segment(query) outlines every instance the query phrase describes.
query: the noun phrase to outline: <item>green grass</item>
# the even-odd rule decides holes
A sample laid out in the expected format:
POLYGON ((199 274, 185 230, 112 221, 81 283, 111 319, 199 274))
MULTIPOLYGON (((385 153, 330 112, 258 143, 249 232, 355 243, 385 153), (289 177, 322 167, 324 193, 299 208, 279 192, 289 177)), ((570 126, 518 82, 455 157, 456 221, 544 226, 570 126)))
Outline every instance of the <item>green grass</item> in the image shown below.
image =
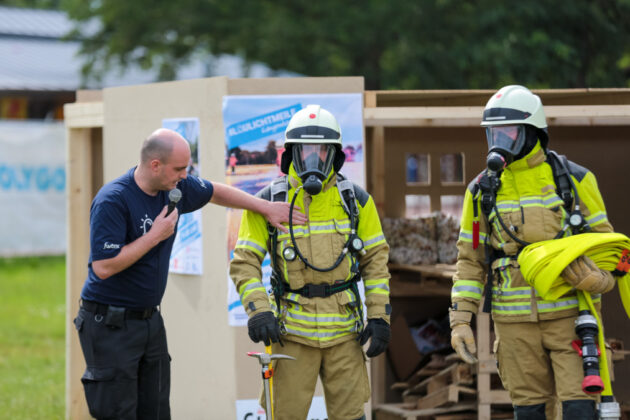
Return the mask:
POLYGON ((65 257, 0 258, 0 418, 16 420, 46 420, 63 419, 65 413, 65 257))

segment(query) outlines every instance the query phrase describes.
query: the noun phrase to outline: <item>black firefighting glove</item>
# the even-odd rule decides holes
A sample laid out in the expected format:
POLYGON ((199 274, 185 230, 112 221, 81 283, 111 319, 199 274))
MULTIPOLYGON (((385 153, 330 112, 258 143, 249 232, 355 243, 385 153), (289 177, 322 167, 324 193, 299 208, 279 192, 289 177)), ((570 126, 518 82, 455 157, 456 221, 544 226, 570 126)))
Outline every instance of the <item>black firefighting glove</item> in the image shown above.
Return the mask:
POLYGON ((359 336, 358 339, 361 345, 363 345, 371 338, 370 344, 366 353, 368 357, 372 358, 384 352, 389 344, 391 333, 390 325, 384 320, 380 318, 375 318, 373 319, 369 319, 367 325, 359 336))
POLYGON ((263 341, 266 346, 269 346, 273 342, 280 342, 280 331, 278 323, 273 313, 269 311, 265 311, 254 315, 248 321, 248 332, 250 339, 254 342, 258 342, 263 341))

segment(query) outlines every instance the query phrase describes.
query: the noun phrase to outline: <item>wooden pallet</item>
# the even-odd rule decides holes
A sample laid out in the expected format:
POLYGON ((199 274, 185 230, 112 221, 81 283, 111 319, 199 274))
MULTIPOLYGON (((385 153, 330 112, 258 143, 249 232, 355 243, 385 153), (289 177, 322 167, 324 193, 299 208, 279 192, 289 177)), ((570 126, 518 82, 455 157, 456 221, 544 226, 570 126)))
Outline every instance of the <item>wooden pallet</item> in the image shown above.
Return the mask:
POLYGON ((429 362, 409 377, 407 381, 403 382, 396 382, 391 385, 389 389, 398 391, 402 394, 407 390, 414 387, 424 380, 438 374, 443 370, 454 363, 458 362, 459 360, 454 353, 446 355, 434 353, 432 354, 429 362))
POLYGON ((418 409, 412 410, 406 409, 403 404, 383 404, 375 407, 373 419, 376 420, 432 420, 436 415, 443 414, 448 414, 476 410, 476 403, 470 403, 468 404, 457 404, 450 407, 426 409, 418 409))
POLYGON ((430 393, 423 397, 418 399, 416 406, 419 409, 423 409, 447 407, 469 400, 476 401, 477 390, 458 385, 448 385, 448 386, 440 388, 430 393))
POLYGON ((435 392, 440 389, 444 388, 448 385, 473 385, 474 381, 472 369, 471 365, 461 362, 456 362, 420 382, 404 391, 402 396, 406 396, 412 394, 430 394, 435 392))
MULTIPOLYGON (((476 412, 477 407, 476 403, 461 403, 450 407, 427 409, 410 409, 403 404, 395 403, 393 404, 384 404, 374 407, 374 411, 373 420, 476 420, 478 416, 476 412)), ((503 411, 492 411, 492 420, 505 419, 513 419, 513 414, 511 411, 507 412, 503 411)))
POLYGON ((416 372, 413 376, 415 378, 422 378, 417 380, 418 383, 423 379, 427 377, 432 376, 438 373, 442 370, 447 367, 456 361, 447 356, 439 354, 432 354, 429 362, 423 367, 416 372))
MULTIPOLYGON (((451 414, 437 415, 433 417, 433 420, 477 420, 477 413, 457 413, 455 414, 451 414)), ((511 412, 492 412, 492 420, 507 419, 513 419, 515 415, 511 412)))
POLYGON ((452 414, 438 415, 433 417, 433 420, 477 420, 477 414, 475 413, 460 413, 456 414, 452 414))
MULTIPOLYGON (((479 312, 476 317, 477 321, 477 346, 479 363, 477 368, 478 414, 478 420, 491 420, 491 416, 492 412, 491 407, 494 405, 500 405, 511 406, 511 400, 506 390, 493 388, 491 377, 497 374, 496 363, 492 354, 491 350, 490 317, 488 313, 479 312)), ((483 307, 483 303, 479 307, 483 307)))

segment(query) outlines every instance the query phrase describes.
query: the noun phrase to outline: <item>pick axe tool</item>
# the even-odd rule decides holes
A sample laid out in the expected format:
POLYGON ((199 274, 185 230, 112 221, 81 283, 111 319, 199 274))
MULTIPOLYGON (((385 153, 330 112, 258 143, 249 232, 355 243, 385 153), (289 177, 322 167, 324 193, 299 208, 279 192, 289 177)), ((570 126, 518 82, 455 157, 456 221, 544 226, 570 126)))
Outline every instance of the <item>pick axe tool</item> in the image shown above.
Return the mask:
POLYGON ((294 357, 282 354, 273 354, 257 352, 248 352, 247 355, 252 357, 256 357, 261 365, 261 370, 263 381, 266 406, 265 408, 267 420, 273 420, 272 391, 270 385, 270 381, 273 376, 272 360, 279 359, 284 359, 295 360, 294 357))

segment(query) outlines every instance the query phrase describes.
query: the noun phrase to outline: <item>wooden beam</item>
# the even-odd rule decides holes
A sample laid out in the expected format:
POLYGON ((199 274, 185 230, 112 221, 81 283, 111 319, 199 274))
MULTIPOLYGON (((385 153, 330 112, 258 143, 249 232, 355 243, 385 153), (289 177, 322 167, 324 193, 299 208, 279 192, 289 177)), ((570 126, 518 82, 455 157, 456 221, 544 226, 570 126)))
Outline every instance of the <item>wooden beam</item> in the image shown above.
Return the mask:
POLYGON ((441 408, 445 406, 450 406, 456 403, 461 402, 460 399, 477 395, 477 391, 469 388, 456 385, 448 385, 448 386, 440 389, 419 399, 417 403, 417 408, 420 409, 441 408))
POLYGON ((403 392, 403 396, 411 394, 430 394, 449 385, 472 385, 474 384, 472 369, 471 365, 461 362, 456 362, 433 375, 425 379, 419 383, 407 389, 403 392))
POLYGON ((371 193, 380 217, 385 216, 385 209, 386 191, 385 187, 386 181, 386 169, 385 160, 386 152, 384 127, 376 127, 373 131, 372 144, 373 150, 372 154, 373 158, 371 171, 372 173, 372 186, 374 190, 371 193))
POLYGON ((464 403, 462 404, 457 404, 450 407, 408 410, 404 408, 402 404, 383 404, 374 407, 376 412, 375 420, 382 418, 377 414, 380 412, 395 414, 399 415, 401 419, 416 419, 417 416, 427 416, 445 413, 451 413, 461 411, 476 410, 476 404, 470 403, 464 403))
MULTIPOLYGON (((369 188, 380 216, 384 217, 384 208, 385 194, 384 183, 385 167, 384 144, 384 129, 380 127, 372 130, 372 136, 368 138, 367 131, 364 126, 364 131, 366 142, 366 149, 369 148, 370 158, 370 171, 366 170, 366 184, 369 188)), ((383 354, 372 359, 370 364, 371 382, 371 401, 372 405, 385 403, 386 387, 386 368, 387 362, 383 354)), ((377 107, 376 92, 365 92, 364 97, 364 107, 377 107)))
POLYGON ((490 393, 490 403, 495 404, 512 405, 512 401, 509 396, 509 392, 506 390, 491 390, 490 393))
MULTIPOLYGON (((72 320, 78 312, 80 293, 87 274, 87 263, 89 255, 89 218, 91 202, 93 194, 93 170, 92 166, 93 146, 91 135, 91 129, 87 128, 67 130, 67 162, 66 167, 67 179, 66 183, 67 197, 67 238, 68 248, 66 256, 66 326, 73 326, 72 320)), ((89 415, 80 379, 85 369, 85 363, 75 328, 69 327, 66 332, 66 419, 87 419, 89 415)))
POLYGON ((366 126, 379 127, 408 127, 421 126, 425 127, 436 126, 479 126, 481 116, 483 113, 483 107, 385 107, 381 108, 364 108, 364 120, 366 126))
MULTIPOLYGON (((373 127, 467 127, 479 126, 484 107, 461 106, 457 107, 437 107, 396 107, 364 108, 365 125, 373 127)), ((545 106, 544 110, 547 118, 547 123, 552 126, 589 126, 612 125, 630 125, 630 105, 594 105, 590 106, 580 105, 569 106, 564 105, 545 106)))
POLYGON ((455 265, 447 264, 416 265, 388 263, 388 267, 390 271, 408 271, 420 273, 423 277, 427 277, 451 279, 455 272, 455 265))
POLYGON ((103 102, 103 90, 77 90, 76 93, 76 101, 74 101, 78 103, 95 102, 103 102))
POLYGON ((86 103, 76 103, 64 105, 64 119, 67 128, 71 129, 86 128, 103 127, 104 123, 104 109, 103 102, 88 102, 86 103))

